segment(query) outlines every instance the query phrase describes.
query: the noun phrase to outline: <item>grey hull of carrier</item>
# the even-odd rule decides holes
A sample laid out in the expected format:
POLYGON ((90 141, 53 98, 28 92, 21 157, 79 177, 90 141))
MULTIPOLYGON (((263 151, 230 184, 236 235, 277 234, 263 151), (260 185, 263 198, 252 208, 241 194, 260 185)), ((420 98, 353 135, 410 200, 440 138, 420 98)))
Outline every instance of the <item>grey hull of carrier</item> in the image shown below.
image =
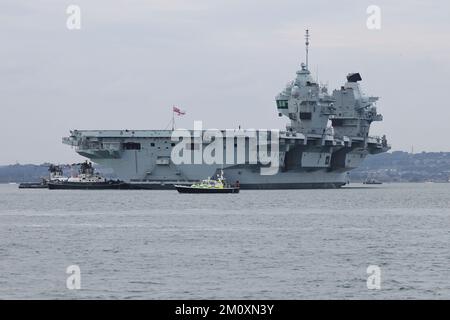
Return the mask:
MULTIPOLYGON (((307 64, 301 64, 301 68, 296 72, 296 76, 275 99, 277 108, 278 116, 286 116, 290 121, 285 130, 279 131, 279 171, 272 175, 261 175, 261 169, 264 165, 247 162, 252 147, 246 139, 230 145, 225 142, 225 129, 223 138, 224 154, 227 148, 232 148, 235 156, 234 161, 228 161, 224 164, 175 164, 171 156, 172 151, 180 141, 172 139, 172 130, 73 130, 69 137, 63 138, 63 143, 74 146, 77 153, 103 166, 112 168, 119 179, 129 183, 130 188, 147 189, 173 189, 175 184, 189 184, 213 175, 222 169, 227 180, 231 182, 239 182, 241 189, 290 189, 313 188, 338 188, 348 183, 348 172, 359 166, 367 155, 385 152, 390 149, 385 136, 381 137, 368 135, 372 121, 382 121, 382 115, 377 112, 376 103, 378 98, 363 94, 359 83, 362 79, 360 73, 351 73, 347 75, 347 80, 342 87, 329 93, 328 88, 317 83, 310 74, 307 64), (238 161, 236 154, 240 142, 245 150, 245 162, 238 161)), ((237 135, 246 136, 247 130, 235 129, 237 135)), ((191 145, 192 150, 205 147, 202 142, 201 146, 191 145)))

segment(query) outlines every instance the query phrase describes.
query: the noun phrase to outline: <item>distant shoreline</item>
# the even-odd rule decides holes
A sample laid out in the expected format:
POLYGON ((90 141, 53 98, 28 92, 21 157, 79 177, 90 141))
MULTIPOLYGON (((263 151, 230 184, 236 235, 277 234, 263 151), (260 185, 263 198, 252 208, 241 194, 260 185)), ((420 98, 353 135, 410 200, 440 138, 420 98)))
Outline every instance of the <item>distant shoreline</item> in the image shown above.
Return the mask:
MULTIPOLYGON (((416 183, 423 182, 447 183, 450 179, 450 152, 433 152, 411 153, 400 151, 396 151, 389 153, 368 156, 359 167, 349 172, 349 178, 351 183, 359 183, 364 181, 368 178, 373 178, 384 183, 397 182, 416 183)), ((44 163, 39 165, 33 164, 13 164, 0 166, 0 183, 40 182, 43 177, 48 177, 48 168, 51 163, 44 163)), ((96 171, 107 178, 114 179, 118 178, 114 173, 112 169, 95 165, 96 171)), ((71 176, 74 172, 74 168, 69 164, 64 166, 65 174, 71 176)))

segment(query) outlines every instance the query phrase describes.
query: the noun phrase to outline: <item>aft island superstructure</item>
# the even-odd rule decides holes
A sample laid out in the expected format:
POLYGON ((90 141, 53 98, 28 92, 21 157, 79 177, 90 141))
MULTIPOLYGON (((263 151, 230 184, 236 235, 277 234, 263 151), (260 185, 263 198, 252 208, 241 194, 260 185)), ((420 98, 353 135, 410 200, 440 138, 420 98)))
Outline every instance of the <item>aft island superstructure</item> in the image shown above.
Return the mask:
MULTIPOLYGON (((234 159, 220 163, 179 163, 173 159, 172 151, 185 141, 181 139, 173 139, 174 130, 72 130, 69 137, 63 138, 63 142, 75 147, 77 153, 100 165, 112 168, 118 177, 135 188, 164 189, 172 188, 176 184, 187 184, 213 176, 222 170, 227 180, 231 182, 238 182, 241 189, 335 188, 345 185, 348 181, 348 172, 359 166, 367 155, 385 152, 390 149, 385 136, 379 137, 369 135, 370 124, 374 121, 382 121, 382 115, 378 113, 376 107, 377 97, 367 96, 363 93, 359 84, 362 79, 359 73, 348 74, 344 85, 330 93, 326 86, 322 86, 313 79, 307 65, 302 63, 295 77, 275 99, 278 115, 287 117, 290 121, 285 130, 279 131, 276 136, 277 142, 277 170, 275 174, 261 174, 261 169, 267 165, 249 161, 251 152, 255 151, 245 129, 236 129, 237 138, 231 143, 225 141, 228 130, 223 130, 223 154, 233 148, 234 159), (244 152, 243 160, 239 160, 239 150, 244 152), (239 135, 246 137, 239 140, 239 135)), ((184 146, 188 150, 202 150, 207 144, 206 140, 196 143, 194 139, 184 146)), ((309 44, 309 35, 307 30, 307 48, 309 44)))

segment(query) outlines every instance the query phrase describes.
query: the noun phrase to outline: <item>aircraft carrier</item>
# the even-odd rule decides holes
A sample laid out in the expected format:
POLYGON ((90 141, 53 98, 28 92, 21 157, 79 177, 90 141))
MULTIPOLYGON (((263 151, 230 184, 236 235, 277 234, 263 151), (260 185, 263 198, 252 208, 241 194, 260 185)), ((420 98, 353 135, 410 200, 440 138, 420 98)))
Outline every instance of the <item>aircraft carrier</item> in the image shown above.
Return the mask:
MULTIPOLYGON (((206 147, 206 140, 195 144, 195 139, 186 144, 186 140, 174 138, 174 130, 72 130, 69 137, 62 138, 64 143, 74 147, 77 153, 103 166, 112 168, 118 177, 129 184, 132 188, 143 189, 173 189, 173 184, 187 184, 210 177, 222 169, 226 179, 231 182, 239 182, 241 189, 289 189, 312 188, 338 188, 348 183, 348 172, 359 166, 367 155, 385 152, 390 149, 386 137, 369 136, 369 131, 372 121, 383 121, 382 115, 377 112, 376 103, 379 97, 367 96, 362 92, 359 82, 363 79, 359 73, 349 73, 344 84, 329 94, 328 88, 314 81, 308 68, 309 33, 307 29, 306 34, 306 60, 296 73, 296 77, 275 97, 278 116, 287 117, 290 121, 285 130, 281 130, 276 134, 277 152, 278 167, 275 174, 262 174, 262 169, 268 164, 249 162, 250 155, 255 149, 248 139, 234 138, 231 144, 225 141, 225 133, 230 130, 223 130, 223 152, 234 151, 232 161, 217 163, 193 162, 179 163, 173 159, 173 152, 181 143, 187 149, 200 151, 206 147), (243 146, 244 157, 238 155, 240 146, 243 146)), ((239 129, 233 130, 244 137, 251 131, 239 129)))

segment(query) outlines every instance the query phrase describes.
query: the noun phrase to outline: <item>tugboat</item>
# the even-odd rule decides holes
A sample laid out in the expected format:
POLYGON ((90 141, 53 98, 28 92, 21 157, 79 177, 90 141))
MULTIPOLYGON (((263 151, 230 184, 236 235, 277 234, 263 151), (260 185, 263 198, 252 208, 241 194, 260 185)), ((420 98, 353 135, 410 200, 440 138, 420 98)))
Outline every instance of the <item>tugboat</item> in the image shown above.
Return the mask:
POLYGON ((76 189, 89 190, 112 189, 127 189, 129 185, 124 182, 119 180, 108 180, 97 173, 96 174, 91 162, 86 161, 81 164, 78 176, 69 178, 66 180, 52 180, 48 182, 48 189, 76 189))
POLYGON ((185 185, 175 185, 175 187, 179 193, 239 193, 240 188, 238 180, 234 186, 227 184, 225 179, 223 175, 223 170, 221 170, 220 174, 221 175, 217 174, 217 180, 211 179, 209 178, 193 184, 191 186, 185 185))

